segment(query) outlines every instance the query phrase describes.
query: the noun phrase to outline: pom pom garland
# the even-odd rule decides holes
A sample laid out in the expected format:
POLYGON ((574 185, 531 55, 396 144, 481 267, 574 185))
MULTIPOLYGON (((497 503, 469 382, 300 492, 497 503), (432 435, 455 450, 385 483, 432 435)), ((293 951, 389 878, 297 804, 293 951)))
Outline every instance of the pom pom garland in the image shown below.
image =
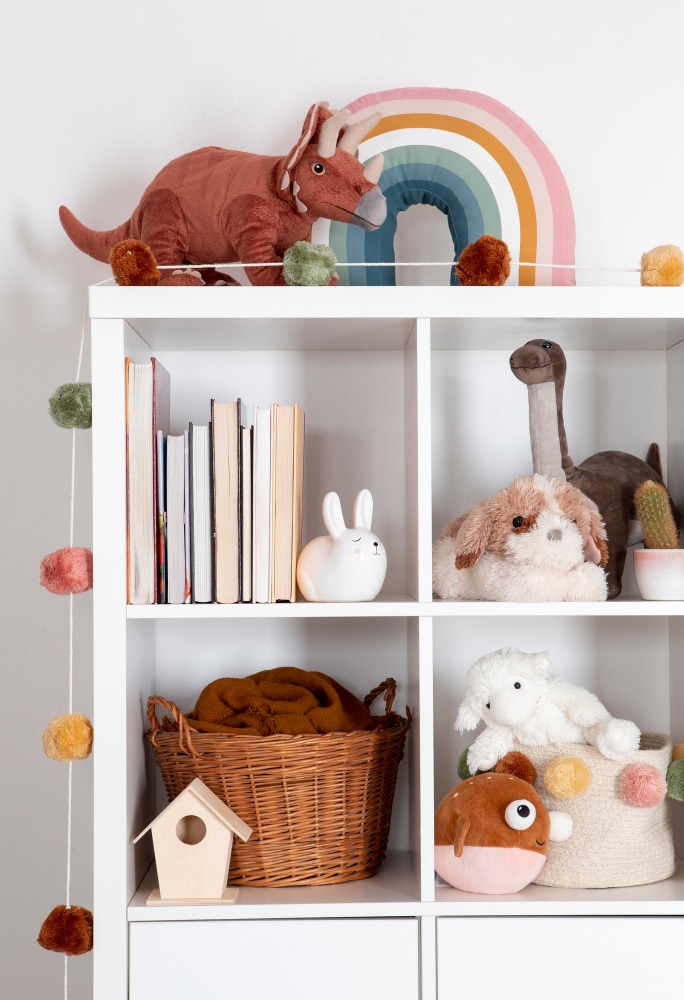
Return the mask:
POLYGON ((93 735, 93 725, 81 712, 58 716, 50 722, 44 731, 42 739, 44 752, 50 758, 57 761, 69 761, 86 759, 92 751, 93 735))
POLYGON ((589 786, 591 782, 591 773, 586 764, 578 758, 570 756, 560 756, 552 761, 545 770, 543 780, 548 793, 559 799, 568 800, 582 794, 589 786))
POLYGON ((462 286, 477 285, 496 286, 503 285, 509 276, 511 267, 511 257, 507 246, 503 241, 492 236, 486 234, 467 246, 460 255, 454 269, 462 286))
POLYGON ((54 908, 42 924, 37 941, 46 950, 63 953, 69 956, 83 955, 93 948, 93 914, 87 909, 80 906, 71 906, 59 905, 54 908))
POLYGON ((160 283, 161 275, 151 249, 145 244, 137 240, 123 240, 114 246, 110 253, 110 263, 116 283, 123 286, 155 286, 160 283))
POLYGON ((40 566, 40 584, 52 593, 62 595, 83 593, 93 587, 93 564, 92 551, 86 548, 69 546, 49 554, 42 559, 40 566))
POLYGON ((647 764, 631 764, 624 768, 619 777, 619 784, 620 796, 627 804, 641 808, 650 808, 661 802, 667 794, 667 785, 665 779, 655 766, 647 764))
POLYGON ((92 387, 90 383, 81 382, 66 383, 58 387, 50 398, 49 403, 49 412, 54 422, 60 427, 69 429, 73 428, 86 429, 92 427, 92 387))
POLYGON ((336 260, 335 255, 328 245, 314 244, 304 241, 298 241, 286 250, 283 259, 283 276, 286 284, 293 286, 322 286, 329 285, 334 275, 336 260))
POLYGON ((662 245, 656 247, 641 256, 641 286, 680 286, 684 281, 684 255, 681 249, 673 245, 662 245))

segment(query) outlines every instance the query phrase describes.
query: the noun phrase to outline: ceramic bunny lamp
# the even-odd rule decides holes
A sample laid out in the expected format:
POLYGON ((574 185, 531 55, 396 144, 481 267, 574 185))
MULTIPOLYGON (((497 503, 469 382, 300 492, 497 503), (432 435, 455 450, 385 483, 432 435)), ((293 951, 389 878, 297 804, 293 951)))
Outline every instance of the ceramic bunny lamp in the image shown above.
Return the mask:
POLYGON ((338 494, 332 491, 324 497, 322 505, 323 521, 330 534, 312 539, 301 552, 297 566, 297 580, 300 591, 306 600, 322 602, 345 602, 368 601, 376 597, 384 582, 387 566, 385 547, 371 530, 373 503, 371 492, 364 488, 356 496, 353 512, 353 528, 346 527, 338 494))

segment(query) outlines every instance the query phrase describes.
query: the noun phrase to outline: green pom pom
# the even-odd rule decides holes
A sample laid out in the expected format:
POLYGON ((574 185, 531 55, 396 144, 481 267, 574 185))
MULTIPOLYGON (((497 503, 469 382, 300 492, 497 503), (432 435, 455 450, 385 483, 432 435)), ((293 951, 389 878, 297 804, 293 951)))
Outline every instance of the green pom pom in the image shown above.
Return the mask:
POLYGON ((284 277, 286 284, 294 286, 320 286, 329 285, 334 273, 336 258, 332 250, 326 245, 314 244, 304 241, 299 241, 286 250, 284 257, 284 277))
MULTIPOLYGON (((462 781, 474 776, 469 769, 467 761, 468 748, 466 748, 459 757, 457 768, 457 775, 462 781)), ((477 775, 484 773, 478 769, 474 774, 477 775)))
POLYGON ((57 425, 64 428, 72 428, 89 429, 92 424, 92 387, 90 383, 80 382, 63 384, 54 392, 49 401, 49 411, 52 418, 57 425))
POLYGON ((684 760, 679 759, 671 762, 668 768, 666 777, 667 785, 667 793, 669 798, 679 801, 684 801, 684 760))

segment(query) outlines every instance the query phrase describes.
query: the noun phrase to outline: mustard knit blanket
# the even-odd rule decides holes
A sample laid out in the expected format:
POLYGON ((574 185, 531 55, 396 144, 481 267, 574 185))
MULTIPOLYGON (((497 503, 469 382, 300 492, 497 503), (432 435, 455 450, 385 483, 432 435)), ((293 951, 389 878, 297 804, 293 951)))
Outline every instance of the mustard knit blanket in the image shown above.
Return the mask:
POLYGON ((374 722, 366 705, 332 678, 320 672, 286 666, 262 671, 243 678, 221 678, 210 683, 201 693, 193 711, 185 716, 192 728, 204 732, 238 732, 251 735, 296 734, 317 734, 373 729, 374 722))

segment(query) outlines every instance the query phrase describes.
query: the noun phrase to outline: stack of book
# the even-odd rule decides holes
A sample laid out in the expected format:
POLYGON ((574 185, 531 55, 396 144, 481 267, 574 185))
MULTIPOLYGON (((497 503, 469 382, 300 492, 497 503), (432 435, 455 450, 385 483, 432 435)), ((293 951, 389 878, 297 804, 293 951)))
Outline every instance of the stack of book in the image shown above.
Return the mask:
POLYGON ((128 602, 132 604, 172 603, 294 602, 296 598, 296 565, 301 546, 304 436, 304 412, 298 404, 254 406, 251 417, 241 399, 225 403, 212 398, 208 424, 191 423, 182 434, 170 434, 170 377, 157 358, 147 365, 126 360, 128 602))

